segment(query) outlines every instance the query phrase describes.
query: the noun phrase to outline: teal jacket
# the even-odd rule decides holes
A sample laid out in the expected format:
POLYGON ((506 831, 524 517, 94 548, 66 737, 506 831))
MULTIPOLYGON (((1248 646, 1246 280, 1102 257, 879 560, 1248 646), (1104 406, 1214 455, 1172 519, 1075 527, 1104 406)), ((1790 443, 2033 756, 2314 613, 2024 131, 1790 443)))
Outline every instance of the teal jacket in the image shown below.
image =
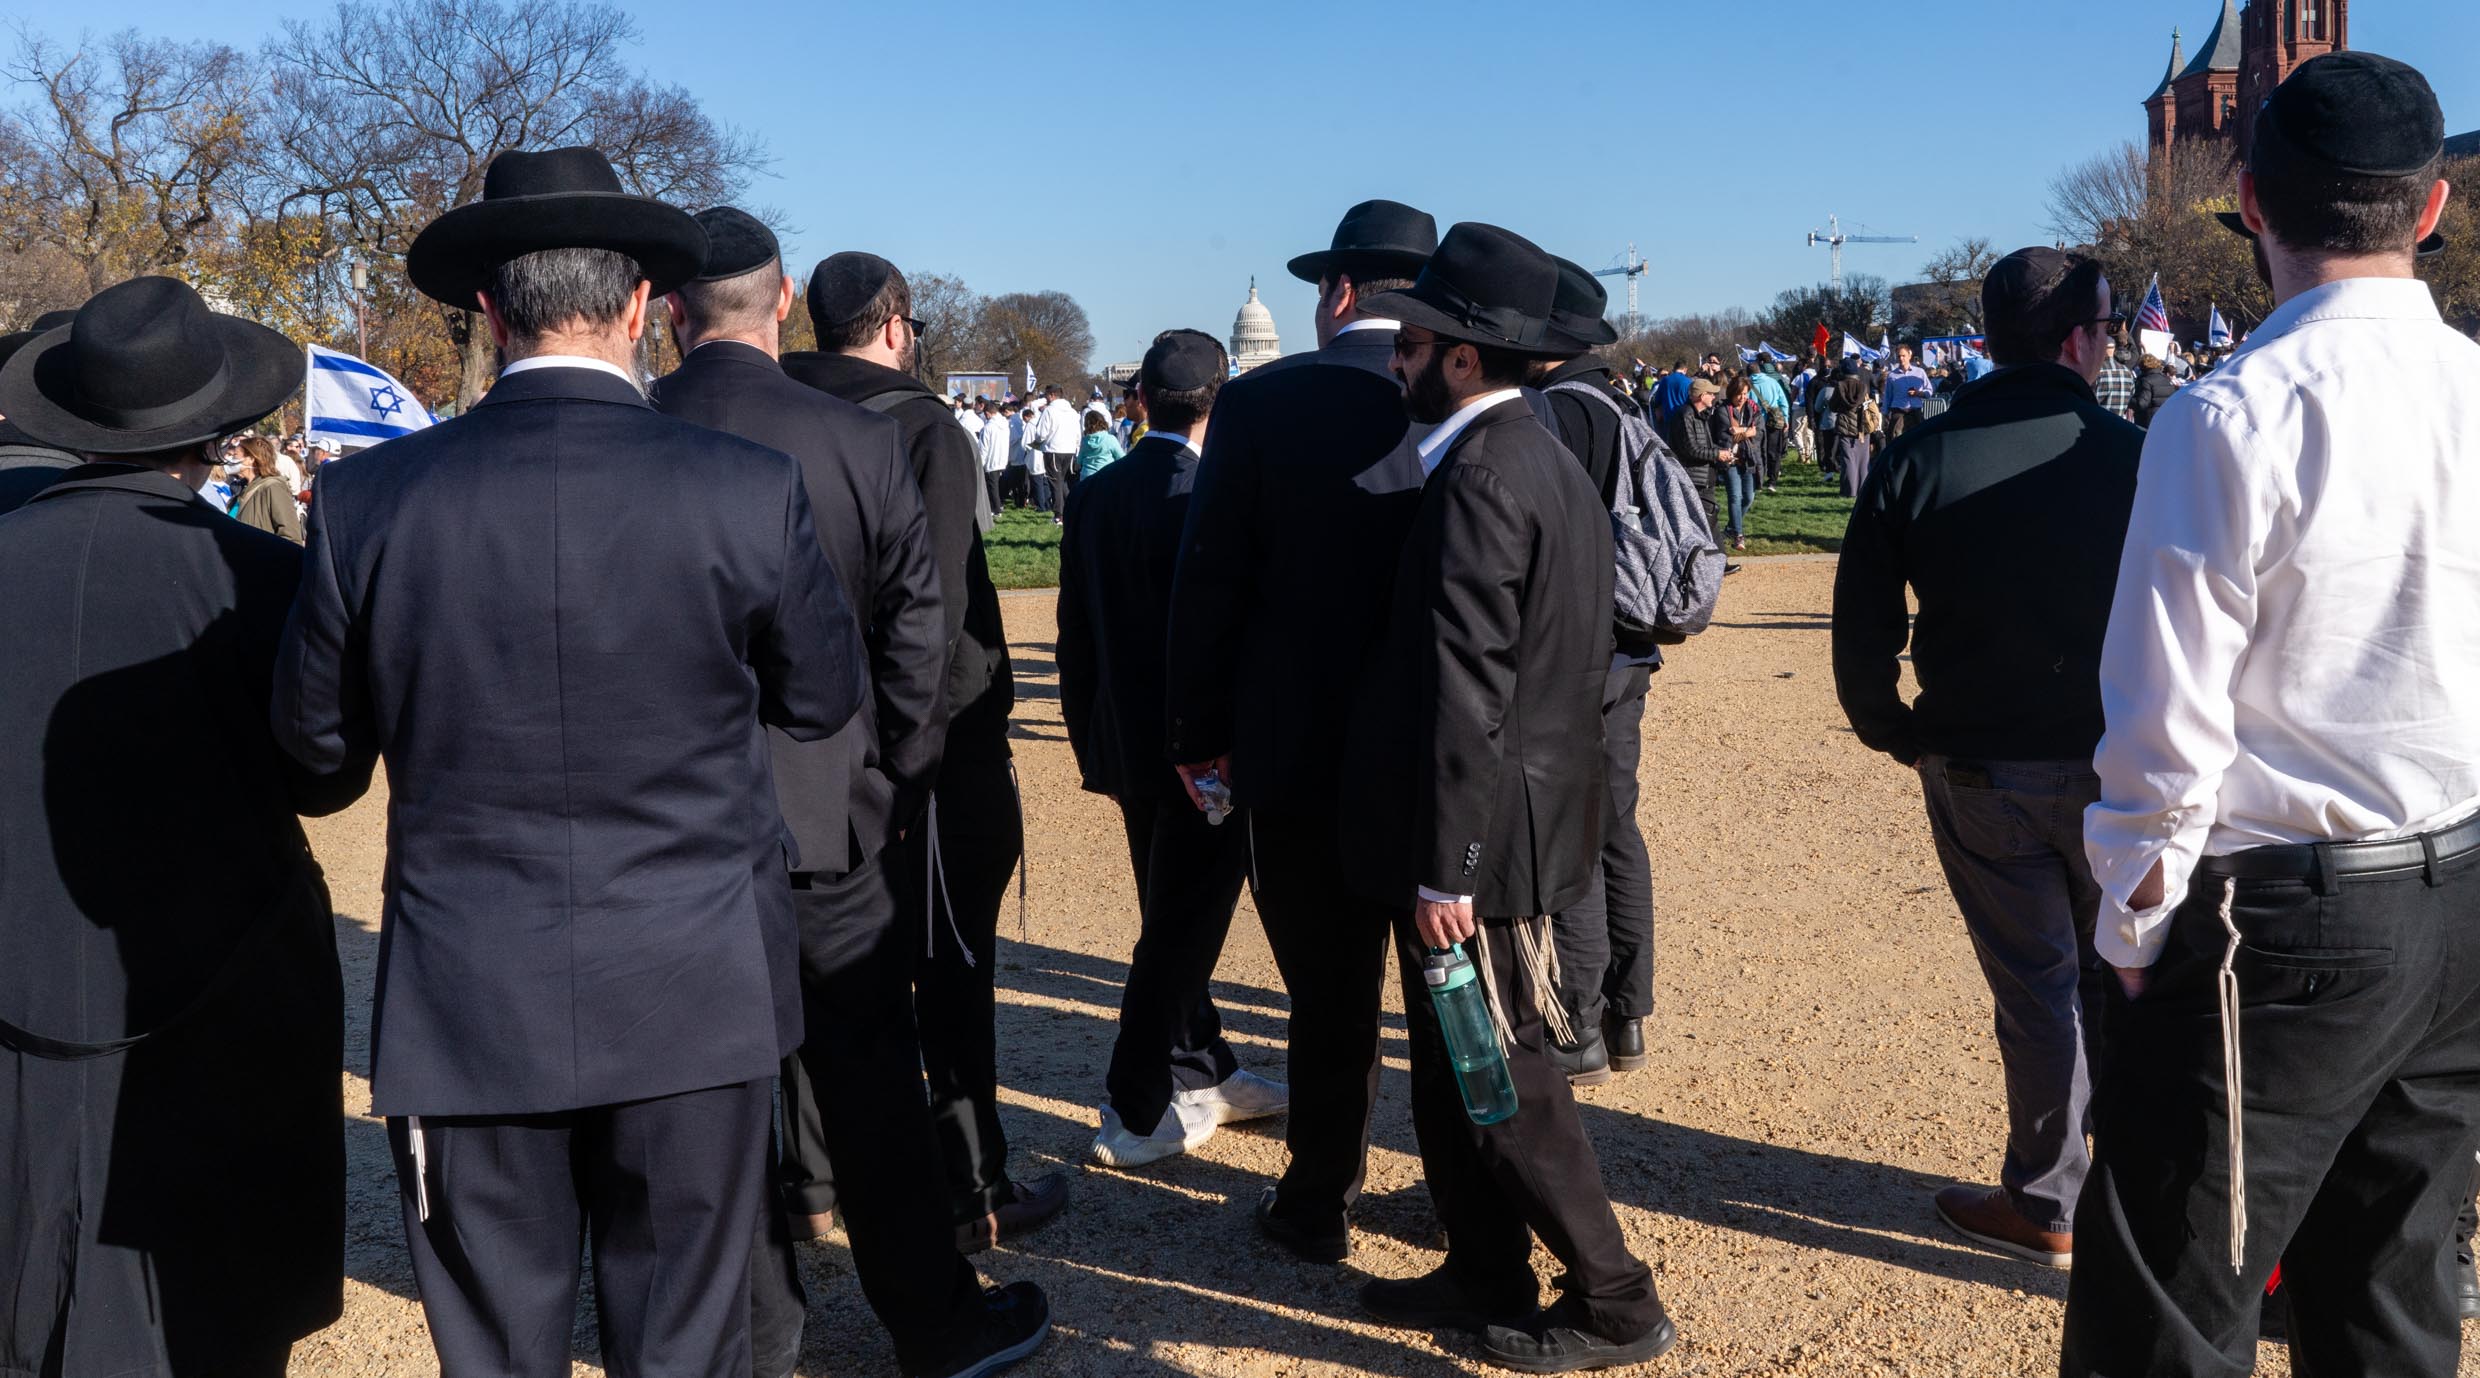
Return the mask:
POLYGON ((1078 476, 1080 480, 1091 477, 1105 467, 1124 456, 1125 452, 1117 438, 1107 430, 1084 435, 1078 455, 1078 476))

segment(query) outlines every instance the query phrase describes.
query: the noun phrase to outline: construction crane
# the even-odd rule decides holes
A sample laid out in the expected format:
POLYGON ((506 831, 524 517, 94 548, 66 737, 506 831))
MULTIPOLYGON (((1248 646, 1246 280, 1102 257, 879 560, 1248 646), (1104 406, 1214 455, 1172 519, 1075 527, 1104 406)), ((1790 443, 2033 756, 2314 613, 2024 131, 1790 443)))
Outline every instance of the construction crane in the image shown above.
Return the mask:
POLYGON ((1839 218, 1830 214, 1828 229, 1824 232, 1813 230, 1808 233, 1807 242, 1810 248, 1822 243, 1830 247, 1831 255, 1831 282, 1833 289, 1839 292, 1843 284, 1842 251, 1845 243, 1919 243, 1918 236, 1847 235, 1840 230, 1839 218))
POLYGON ((1632 335, 1641 325, 1638 307, 1638 279, 1649 269, 1649 264, 1638 255, 1634 244, 1630 243, 1623 259, 1614 266, 1595 271, 1593 275, 1603 277, 1624 276, 1627 298, 1625 328, 1632 335))

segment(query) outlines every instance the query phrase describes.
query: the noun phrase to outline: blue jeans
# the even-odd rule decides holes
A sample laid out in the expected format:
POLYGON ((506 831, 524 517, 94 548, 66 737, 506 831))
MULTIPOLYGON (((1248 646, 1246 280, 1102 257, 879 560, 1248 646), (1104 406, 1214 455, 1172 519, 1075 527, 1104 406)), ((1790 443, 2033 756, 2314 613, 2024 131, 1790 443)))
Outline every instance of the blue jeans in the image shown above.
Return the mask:
POLYGON ((1721 466, 1726 486, 1728 506, 1727 534, 1734 539, 1744 536, 1744 516, 1754 497, 1755 477, 1753 466, 1745 461, 1721 466))

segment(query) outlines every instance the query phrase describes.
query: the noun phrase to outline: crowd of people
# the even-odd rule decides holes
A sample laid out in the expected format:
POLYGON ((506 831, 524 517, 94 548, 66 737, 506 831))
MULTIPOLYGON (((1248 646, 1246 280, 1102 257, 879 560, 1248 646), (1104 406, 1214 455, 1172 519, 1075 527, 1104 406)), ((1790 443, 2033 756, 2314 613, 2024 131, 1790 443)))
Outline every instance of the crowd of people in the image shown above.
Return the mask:
POLYGON ((1971 1242, 2072 1273, 2063 1374, 2244 1373, 2274 1273, 2302 1372, 2450 1373, 2480 1285, 2465 1257, 2480 1131, 2480 701, 2470 683, 2480 488, 2463 475, 2474 345, 2444 327, 2410 267, 2445 206, 2435 97, 2401 63, 2350 53, 2305 63, 2259 116, 2238 216, 2280 305, 2245 348, 2159 399, 2113 400, 2121 317, 2095 260, 2041 247, 2008 255, 1982 284, 1990 367, 1956 386, 1911 359, 1623 373, 1597 277, 1505 228, 1367 200, 1289 269, 1316 289, 1316 348, 1240 375, 1201 330, 1158 334, 1123 400, 945 398, 915 379, 911 285, 875 253, 831 254, 797 297, 774 234, 752 215, 633 197, 593 149, 508 152, 406 255, 414 288, 487 324, 503 365, 466 414, 346 458, 253 433, 300 385, 297 347, 166 277, 137 277, 0 343, 0 639, 0 1104, 2 1370, 265 1378, 342 1307, 342 988, 329 897, 298 818, 347 808, 386 765, 389 815, 370 1071, 421 1301, 444 1374, 562 1374, 586 1261, 613 1372, 782 1378, 798 1355, 807 1304, 791 1245, 842 1224, 860 1288, 908 1375, 981 1376, 1025 1359, 1050 1333, 1049 1300, 1028 1281, 986 1288, 970 1258, 1067 1210, 1069 1174, 1015 1174, 998 1101, 995 934, 1024 846, 1007 734, 1015 686, 980 536, 1010 502, 1061 522, 1060 703, 1083 784, 1121 812, 1140 911, 1090 1154, 1129 1170, 1194 1150, 1225 1124, 1286 1113, 1287 1165, 1253 1212, 1268 1245, 1307 1263, 1345 1261, 1366 1167, 1388 949, 1401 971, 1415 1136, 1446 1252, 1435 1271, 1360 1289, 1381 1324, 1469 1331, 1489 1364, 1541 1374, 1648 1362, 1680 1335, 1620 1226, 1570 1091, 1650 1061, 1654 899, 1637 795, 1643 716, 1671 632, 1628 600, 1636 507, 1676 470, 1704 510, 1699 541, 1737 544, 1792 446, 1814 450, 1857 500, 1834 590, 1836 686, 1860 741, 1918 771, 1937 849, 1992 990, 2011 1127, 1997 1186, 1942 1190, 1934 1208, 1971 1242), (1291 1000, 1283 1083, 1238 1065, 1208 985, 1246 884, 1291 1000), (1475 969, 1513 1103, 1480 1113, 1427 984, 1475 969), (683 361, 647 380, 637 343, 659 310, 683 361), (819 348, 781 349, 799 298, 819 348), (1544 1307, 1535 1239, 1562 1269, 1544 1307))

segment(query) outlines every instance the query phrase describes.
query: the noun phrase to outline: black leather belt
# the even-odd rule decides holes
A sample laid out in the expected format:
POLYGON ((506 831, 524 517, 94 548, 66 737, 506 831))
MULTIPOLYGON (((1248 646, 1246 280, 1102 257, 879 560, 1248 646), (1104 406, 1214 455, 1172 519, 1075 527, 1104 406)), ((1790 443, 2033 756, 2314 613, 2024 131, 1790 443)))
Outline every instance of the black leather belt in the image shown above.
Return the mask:
POLYGON ((2339 877, 2422 871, 2480 849, 2480 813, 2442 828, 2410 837, 2372 841, 2271 845, 2200 859, 2198 870, 2214 876, 2253 880, 2304 880, 2324 882, 2339 877))

